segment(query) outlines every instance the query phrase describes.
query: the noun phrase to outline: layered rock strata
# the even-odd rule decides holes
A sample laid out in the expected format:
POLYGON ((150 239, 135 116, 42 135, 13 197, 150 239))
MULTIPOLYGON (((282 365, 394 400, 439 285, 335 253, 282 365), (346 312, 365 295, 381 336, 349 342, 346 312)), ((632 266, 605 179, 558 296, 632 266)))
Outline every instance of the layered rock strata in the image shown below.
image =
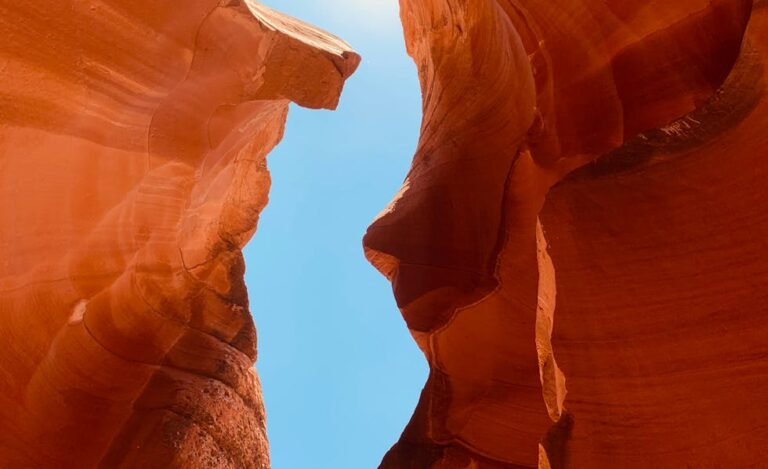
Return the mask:
POLYGON ((768 2, 744 0, 621 1, 573 0, 400 0, 407 45, 421 77, 424 116, 417 154, 402 190, 369 229, 364 242, 368 259, 391 280, 398 306, 432 369, 412 420, 382 463, 383 468, 539 468, 758 467, 765 461, 768 378, 768 323, 765 319, 768 290, 768 190, 762 181, 768 170, 768 102, 764 92, 768 58, 768 2))
POLYGON ((252 366, 256 358, 256 334, 248 306, 241 249, 253 234, 270 186, 265 157, 280 140, 290 101, 311 108, 335 108, 344 82, 360 60, 343 41, 249 0, 190 0, 183 2, 143 0, 0 1, 0 6, 0 281, 0 466, 11 468, 165 467, 266 468, 269 462, 259 381, 252 366))

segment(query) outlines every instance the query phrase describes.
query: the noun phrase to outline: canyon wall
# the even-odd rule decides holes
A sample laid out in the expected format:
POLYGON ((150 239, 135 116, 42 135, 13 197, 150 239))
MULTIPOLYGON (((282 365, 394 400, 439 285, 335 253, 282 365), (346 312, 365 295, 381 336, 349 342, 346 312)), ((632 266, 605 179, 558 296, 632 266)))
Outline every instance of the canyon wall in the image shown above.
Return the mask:
POLYGON ((600 0, 400 0, 406 42, 421 79, 424 118, 417 153, 402 190, 374 222, 363 240, 367 257, 392 283, 397 303, 431 370, 412 420, 382 463, 382 468, 530 468, 762 467, 765 463, 768 380, 768 185, 768 102, 765 92, 768 57, 768 3, 764 0, 600 0))
MULTIPOLYGON (((530 468, 761 467, 765 462, 768 379, 768 188, 768 102, 765 93, 768 52, 768 3, 764 0, 400 0, 406 41, 421 78, 424 118, 414 164, 400 193, 376 220, 365 237, 366 256, 392 283, 398 306, 432 370, 412 420, 382 463, 383 468, 530 468)), ((253 234, 270 189, 265 157, 281 138, 289 104, 332 109, 360 58, 341 40, 248 0, 84 0, 19 2, 0 0, 0 336, 0 467, 158 467, 265 468, 269 466, 263 404, 255 370, 256 333, 249 311, 241 249, 253 234)))
POLYGON ((335 108, 344 82, 360 61, 343 41, 249 0, 68 0, 0 1, 0 337, 0 466, 6 468, 168 467, 203 468, 268 468, 269 460, 259 382, 255 372, 256 333, 248 308, 241 249, 253 234, 270 185, 265 156, 280 140, 290 101, 311 108, 335 108))

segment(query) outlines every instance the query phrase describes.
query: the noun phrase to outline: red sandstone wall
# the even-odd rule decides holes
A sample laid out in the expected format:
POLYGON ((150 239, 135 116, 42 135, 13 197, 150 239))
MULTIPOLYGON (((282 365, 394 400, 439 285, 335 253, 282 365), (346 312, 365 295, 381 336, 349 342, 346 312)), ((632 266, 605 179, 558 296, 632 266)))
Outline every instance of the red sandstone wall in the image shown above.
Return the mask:
POLYGON ((360 61, 343 41, 250 1, 189 0, 182 2, 139 0, 4 1, 0 1, 0 326, 0 466, 6 468, 166 467, 267 468, 269 461, 260 388, 253 366, 256 356, 256 333, 249 313, 241 249, 253 233, 270 188, 265 156, 281 138, 289 101, 313 108, 335 108, 344 81, 360 61))
POLYGON ((400 0, 406 41, 420 73, 424 102, 422 133, 414 163, 401 192, 372 225, 364 241, 369 260, 391 280, 401 312, 432 369, 411 423, 381 465, 387 468, 638 467, 760 467, 768 438, 764 425, 768 408, 761 398, 768 392, 766 299, 768 272, 764 254, 768 232, 765 147, 768 139, 764 84, 768 49, 767 3, 744 0, 626 1, 400 0))

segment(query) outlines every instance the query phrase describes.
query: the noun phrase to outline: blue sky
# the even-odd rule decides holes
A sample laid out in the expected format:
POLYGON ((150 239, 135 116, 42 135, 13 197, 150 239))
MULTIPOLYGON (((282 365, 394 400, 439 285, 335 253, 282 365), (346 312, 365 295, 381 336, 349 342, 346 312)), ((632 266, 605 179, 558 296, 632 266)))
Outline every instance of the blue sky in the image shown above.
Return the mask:
POLYGON ((265 4, 326 29, 346 40, 364 57, 358 72, 349 80, 337 112, 311 111, 292 106, 284 140, 268 159, 273 181, 270 203, 262 216, 257 234, 245 251, 251 306, 259 334, 259 359, 257 367, 262 379, 268 417, 268 427, 274 469, 355 469, 376 468, 386 450, 395 442, 410 417, 427 376, 426 362, 411 338, 394 303, 389 283, 365 261, 360 241, 368 225, 396 193, 408 169, 417 142, 421 112, 419 89, 414 65, 405 53, 396 0, 265 0, 265 4))

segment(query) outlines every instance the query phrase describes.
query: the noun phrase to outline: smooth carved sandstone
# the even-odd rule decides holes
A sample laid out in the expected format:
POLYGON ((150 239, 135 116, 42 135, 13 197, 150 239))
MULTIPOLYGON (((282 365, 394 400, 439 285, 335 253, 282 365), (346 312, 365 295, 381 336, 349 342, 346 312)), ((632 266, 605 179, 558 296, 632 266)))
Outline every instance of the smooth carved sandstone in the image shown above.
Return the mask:
POLYGON ((0 1, 0 327, 0 466, 7 468, 167 467, 266 468, 269 462, 259 381, 252 367, 256 357, 256 334, 248 308, 241 248, 253 233, 270 186, 265 157, 281 138, 289 101, 311 108, 335 108, 345 79, 353 72, 360 60, 343 41, 251 1, 189 0, 183 2, 147 0, 0 1))
POLYGON ((744 0, 400 0, 406 41, 421 76, 424 116, 420 144, 402 191, 369 229, 365 239, 366 255, 391 280, 401 312, 432 369, 412 421, 382 463, 382 468, 539 468, 762 467, 768 442, 768 320, 764 319, 768 302, 768 185, 768 100, 765 92, 768 57, 768 2, 744 0))

